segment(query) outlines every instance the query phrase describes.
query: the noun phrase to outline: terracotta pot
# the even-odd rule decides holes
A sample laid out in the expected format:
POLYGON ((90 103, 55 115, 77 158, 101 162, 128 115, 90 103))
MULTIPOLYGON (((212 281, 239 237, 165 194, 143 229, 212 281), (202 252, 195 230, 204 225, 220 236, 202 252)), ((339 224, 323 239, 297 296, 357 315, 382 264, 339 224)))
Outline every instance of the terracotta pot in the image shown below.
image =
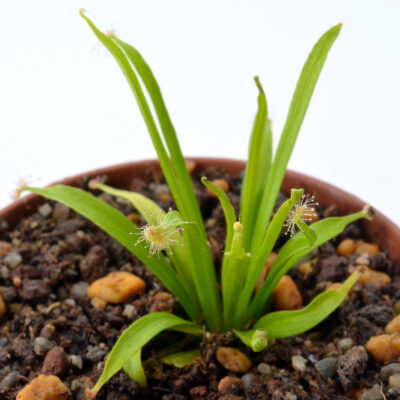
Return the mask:
MULTIPOLYGON (((359 211, 366 203, 358 198, 334 186, 311 177, 292 171, 287 171, 282 188, 285 193, 289 192, 291 188, 304 188, 306 192, 314 194, 322 206, 337 205, 341 210, 343 214, 359 211)), ((127 188, 134 177, 144 177, 143 172, 148 165, 159 170, 158 160, 145 160, 136 162, 127 163, 95 170, 61 180, 56 182, 71 185, 76 185, 88 178, 92 178, 101 175, 107 175, 109 179, 108 183, 112 186, 123 188, 127 188)), ((400 262, 400 228, 381 213, 375 210, 376 215, 373 221, 363 220, 367 239, 373 241, 388 251, 392 259, 400 262)), ((5 221, 8 227, 12 228, 23 218, 31 214, 44 200, 36 195, 30 195, 16 201, 0 211, 0 221, 5 221)), ((224 166, 229 172, 236 174, 244 169, 245 162, 237 160, 213 158, 190 158, 196 162, 196 169, 201 170, 210 165, 224 166)))

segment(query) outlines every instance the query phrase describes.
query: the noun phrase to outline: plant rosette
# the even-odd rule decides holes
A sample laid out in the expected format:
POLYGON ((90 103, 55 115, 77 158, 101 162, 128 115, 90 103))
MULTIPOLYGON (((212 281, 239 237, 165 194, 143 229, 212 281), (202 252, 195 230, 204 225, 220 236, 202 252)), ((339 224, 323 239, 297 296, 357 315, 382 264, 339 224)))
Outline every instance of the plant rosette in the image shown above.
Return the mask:
MULTIPOLYGON (((7 398, 27 399, 114 398, 261 398, 312 398, 322 393, 325 398, 380 395, 391 395, 400 389, 398 364, 381 371, 382 386, 370 387, 380 373, 368 369, 369 355, 374 365, 400 357, 400 319, 392 318, 400 309, 397 298, 397 268, 393 261, 399 258, 396 239, 388 234, 380 246, 369 241, 377 231, 380 242, 389 230, 398 236, 399 230, 381 215, 370 225, 364 223, 377 215, 371 208, 345 195, 340 190, 329 199, 329 187, 300 175, 289 174, 282 188, 286 168, 319 76, 330 49, 342 27, 334 26, 318 40, 303 67, 276 152, 272 148, 272 134, 265 93, 257 77, 258 108, 250 141, 248 162, 240 175, 233 162, 225 161, 227 169, 200 168, 202 160, 188 162, 184 159, 158 85, 148 65, 136 49, 112 35, 102 34, 81 10, 82 17, 119 64, 135 96, 154 145, 161 170, 150 163, 135 180, 130 173, 123 175, 124 166, 91 174, 92 180, 69 182, 80 187, 57 184, 47 188, 21 187, 52 201, 42 204, 37 212, 21 220, 22 203, 4 211, 1 250, 0 315, 3 319, 0 358, 6 365, 1 371, 0 393, 7 398), (23 375, 30 381, 22 388, 18 382, 23 375)), ((27 201, 33 211, 37 197, 27 201)))

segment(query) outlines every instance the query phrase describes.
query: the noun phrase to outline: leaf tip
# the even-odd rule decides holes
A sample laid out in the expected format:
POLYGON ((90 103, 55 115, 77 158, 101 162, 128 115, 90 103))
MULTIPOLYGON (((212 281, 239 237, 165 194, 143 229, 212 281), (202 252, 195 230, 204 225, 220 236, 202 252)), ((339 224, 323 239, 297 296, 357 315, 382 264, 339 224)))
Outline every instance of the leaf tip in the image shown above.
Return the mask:
POLYGON ((368 219, 369 220, 373 220, 375 213, 371 206, 369 205, 365 205, 362 210, 361 212, 363 213, 364 218, 368 219))
POLYGON ((85 17, 86 9, 82 8, 80 8, 79 11, 79 13, 81 17, 85 17))

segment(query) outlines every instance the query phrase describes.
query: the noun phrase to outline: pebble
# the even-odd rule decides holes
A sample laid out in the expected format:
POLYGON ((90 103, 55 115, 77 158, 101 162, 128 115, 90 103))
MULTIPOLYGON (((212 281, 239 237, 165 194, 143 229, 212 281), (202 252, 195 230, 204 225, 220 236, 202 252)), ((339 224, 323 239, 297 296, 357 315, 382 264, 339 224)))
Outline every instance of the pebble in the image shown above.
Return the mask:
POLYGON ((66 373, 68 369, 69 361, 67 355, 64 350, 61 346, 55 346, 47 353, 42 366, 41 372, 46 375, 52 375, 56 376, 61 377, 66 373))
POLYGON ((373 387, 375 388, 370 389, 363 393, 363 394, 360 399, 361 400, 385 400, 385 397, 384 397, 381 389, 377 387, 373 387))
POLYGON ((315 365, 315 367, 317 371, 321 376, 323 379, 327 381, 329 379, 333 377, 337 369, 338 362, 336 358, 328 357, 318 361, 315 365))
POLYGON ((368 352, 372 355, 375 361, 382 362, 387 362, 395 359, 400 356, 400 335, 395 335, 384 334, 382 335, 374 336, 370 338, 366 344, 366 348, 368 352))
POLYGON ((40 337, 35 338, 34 343, 34 352, 39 356, 43 356, 54 346, 52 342, 50 342, 47 338, 38 336, 40 337))
POLYGON ((343 356, 339 357, 337 370, 340 382, 342 386, 345 391, 350 389, 357 380, 357 378, 363 374, 367 366, 368 360, 368 354, 363 346, 355 346, 348 350, 343 356))
POLYGON ((68 219, 70 214, 70 212, 69 208, 65 206, 60 204, 56 204, 54 208, 53 214, 53 218, 57 221, 64 221, 68 219))
POLYGON ((272 373, 272 368, 269 364, 265 363, 260 363, 257 367, 258 370, 261 374, 266 375, 271 375, 272 373))
POLYGON ((293 310, 298 308, 302 306, 303 302, 302 297, 295 283, 292 278, 288 275, 284 275, 275 287, 273 291, 274 295, 273 304, 273 308, 276 310, 293 310))
POLYGON ((50 376, 40 375, 35 378, 27 385, 17 394, 16 400, 67 400, 71 399, 71 395, 69 389, 63 384, 59 378, 55 376, 50 376))
POLYGON ((379 253, 380 249, 379 248, 376 244, 364 242, 359 242, 357 245, 356 249, 356 253, 360 254, 361 255, 365 255, 371 258, 372 257, 379 253))
POLYGON ((15 385, 18 380, 20 375, 18 371, 13 371, 9 373, 1 380, 0 385, 0 389, 6 389, 11 388, 15 385))
POLYGON ((108 303, 122 303, 130 297, 134 295, 138 294, 144 290, 146 285, 142 279, 135 275, 128 272, 120 271, 115 271, 102 278, 95 281, 88 287, 87 294, 91 299, 96 298, 101 299, 108 303))
POLYGON ((231 389, 235 389, 243 387, 244 383, 240 378, 226 376, 219 381, 218 386, 218 392, 227 392, 233 390, 231 389))
POLYGON ((88 350, 85 356, 86 356, 86 358, 93 362, 97 362, 102 360, 106 354, 106 350, 103 349, 97 346, 88 346, 88 350))
POLYGON ((86 291, 89 285, 87 282, 81 281, 79 282, 78 282, 73 285, 72 286, 70 290, 70 296, 75 299, 84 299, 86 296, 86 291))
POLYGON ((71 308, 76 307, 76 303, 74 299, 70 298, 68 298, 63 301, 63 309, 67 309, 71 308))
POLYGON ((367 284, 380 288, 381 288, 392 281, 389 275, 385 273, 373 270, 364 265, 361 265, 356 268, 361 274, 360 279, 359 277, 359 282, 363 284, 367 284))
POLYGON ((78 368, 78 369, 82 369, 83 367, 83 361, 81 356, 77 355, 70 355, 68 358, 71 364, 72 365, 78 368))
POLYGON ((297 396, 295 394, 288 392, 286 392, 284 396, 284 400, 297 400, 297 396))
POLYGON ((356 249, 356 242, 352 239, 348 239, 350 238, 342 240, 338 246, 337 251, 339 255, 344 256, 351 255, 355 253, 356 249))
POLYGON ((295 355, 297 356, 292 356, 292 365, 294 369, 303 372, 304 370, 305 372, 307 359, 299 355, 295 355))
POLYGON ((353 344, 353 340, 350 338, 344 338, 338 341, 338 348, 342 350, 347 350, 351 348, 353 344))
POLYGON ((43 218, 45 218, 49 216, 52 212, 52 208, 49 203, 43 203, 38 209, 38 211, 43 218))
POLYGON ((16 289, 12 286, 3 286, 1 287, 0 288, 0 296, 2 296, 5 302, 8 303, 15 299, 17 295, 17 293, 16 289))
POLYGON ((6 255, 3 260, 4 264, 10 268, 13 269, 15 268, 22 263, 22 258, 20 254, 15 252, 11 252, 6 255))
POLYGON ((0 268, 0 277, 5 280, 10 278, 10 272, 8 268, 4 265, 1 265, 0 268))
POLYGON ((380 375, 382 380, 385 381, 387 381, 389 377, 390 376, 395 374, 400 373, 400 363, 391 363, 382 367, 380 375))
POLYGON ((389 386, 392 388, 400 389, 400 373, 396 373, 396 374, 390 376, 388 382, 389 382, 389 386))
POLYGON ((10 374, 11 370, 10 365, 9 367, 8 365, 0 369, 0 382, 9 372, 10 374))
POLYGON ((385 333, 390 334, 400 332, 400 315, 398 315, 390 322, 386 325, 385 329, 385 333))
POLYGON ((6 312, 6 306, 1 293, 0 291, 0 319, 6 312))
POLYGON ((251 367, 251 362, 245 354, 239 350, 231 347, 219 347, 216 351, 216 357, 219 363, 226 369, 230 371, 240 373, 244 373, 248 371, 251 367))
POLYGON ((0 242, 0 257, 8 253, 12 250, 12 246, 9 242, 1 241, 0 242))
POLYGON ((123 316, 130 320, 131 318, 132 320, 137 311, 136 307, 131 304, 127 304, 126 306, 125 304, 122 314, 123 316))
POLYGON ((243 381, 245 389, 249 389, 254 381, 255 375, 251 373, 247 373, 243 375, 241 379, 243 381))

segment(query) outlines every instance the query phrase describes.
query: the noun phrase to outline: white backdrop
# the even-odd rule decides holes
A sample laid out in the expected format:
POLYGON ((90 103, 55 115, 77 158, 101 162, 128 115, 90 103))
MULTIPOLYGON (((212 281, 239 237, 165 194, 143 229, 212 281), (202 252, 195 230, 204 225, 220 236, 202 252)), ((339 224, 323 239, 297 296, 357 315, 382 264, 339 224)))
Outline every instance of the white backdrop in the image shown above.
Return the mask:
POLYGON ((258 73, 267 94, 276 145, 300 70, 312 46, 323 32, 338 22, 344 23, 341 35, 333 47, 319 81, 289 167, 330 182, 356 194, 400 223, 398 207, 400 197, 399 168, 400 50, 400 1, 334 0, 283 0, 279 1, 243 0, 210 0, 194 1, 180 0, 46 1, 16 0, 2 3, 0 15, 1 58, 0 65, 0 188, 0 208, 11 201, 9 195, 20 177, 30 176, 40 185, 80 172, 115 163, 154 157, 155 153, 127 83, 113 60, 100 45, 78 13, 80 7, 86 8, 90 17, 104 30, 112 28, 116 34, 139 49, 151 66, 160 84, 186 155, 219 156, 245 159, 247 152, 247 144, 256 108, 257 91, 252 79, 258 73))

